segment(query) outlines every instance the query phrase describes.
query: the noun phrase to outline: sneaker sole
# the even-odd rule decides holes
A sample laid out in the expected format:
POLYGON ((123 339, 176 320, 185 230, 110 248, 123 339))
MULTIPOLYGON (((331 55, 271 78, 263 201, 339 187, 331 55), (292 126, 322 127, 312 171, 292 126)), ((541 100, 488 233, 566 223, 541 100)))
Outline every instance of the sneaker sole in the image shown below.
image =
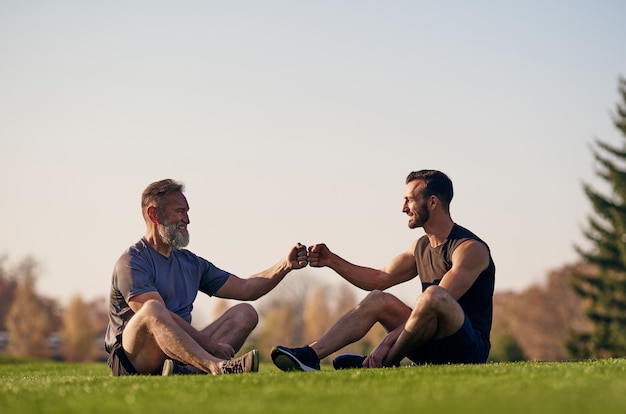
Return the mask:
POLYGON ((250 372, 258 372, 259 366, 259 354, 258 350, 255 349, 251 351, 252 353, 252 359, 253 359, 252 363, 252 367, 250 372))
POLYGON ((294 355, 283 349, 277 348, 272 351, 272 359, 276 366, 283 371, 302 371, 307 372, 312 371, 316 371, 316 369, 308 366, 300 362, 294 355))
POLYGON ((362 364, 366 357, 365 355, 352 353, 345 353, 339 355, 334 359, 332 363, 335 370, 346 369, 356 369, 363 368, 362 364))
POLYGON ((170 359, 166 359, 163 366, 162 371, 162 376, 169 376, 174 375, 174 370, 175 366, 174 363, 175 362, 170 359))

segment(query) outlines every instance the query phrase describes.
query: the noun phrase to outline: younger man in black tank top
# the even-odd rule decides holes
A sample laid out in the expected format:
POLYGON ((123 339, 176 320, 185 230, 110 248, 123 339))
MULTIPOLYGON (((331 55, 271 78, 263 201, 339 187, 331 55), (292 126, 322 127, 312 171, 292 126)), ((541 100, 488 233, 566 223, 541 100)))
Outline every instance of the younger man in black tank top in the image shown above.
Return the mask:
POLYGON ((449 208, 453 195, 452 183, 444 173, 434 170, 422 170, 408 174, 402 211, 409 216, 409 228, 424 228, 425 235, 411 244, 408 250, 400 254, 379 270, 353 264, 330 251, 325 244, 309 246, 309 265, 313 267, 329 267, 355 286, 371 291, 360 304, 337 321, 319 340, 300 348, 275 347, 272 351, 272 360, 281 370, 319 370, 319 360, 362 338, 377 323, 382 324, 389 333, 368 356, 340 355, 333 362, 335 368, 362 367, 385 367, 397 365, 406 357, 417 363, 485 363, 490 350, 489 338, 492 319, 492 301, 495 279, 495 268, 488 245, 468 230, 453 222, 449 208), (390 287, 417 277, 422 281, 423 290, 412 309, 396 297, 383 291, 390 287))

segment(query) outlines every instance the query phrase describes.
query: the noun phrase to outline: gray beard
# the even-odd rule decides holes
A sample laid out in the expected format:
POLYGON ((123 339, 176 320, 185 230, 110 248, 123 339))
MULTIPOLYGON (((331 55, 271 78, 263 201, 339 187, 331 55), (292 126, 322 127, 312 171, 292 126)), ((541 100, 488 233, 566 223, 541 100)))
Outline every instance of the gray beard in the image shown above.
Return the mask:
POLYGON ((172 248, 177 250, 186 247, 189 243, 189 233, 183 233, 178 230, 178 225, 174 224, 168 225, 169 224, 164 224, 157 227, 159 235, 162 239, 164 243, 172 248))

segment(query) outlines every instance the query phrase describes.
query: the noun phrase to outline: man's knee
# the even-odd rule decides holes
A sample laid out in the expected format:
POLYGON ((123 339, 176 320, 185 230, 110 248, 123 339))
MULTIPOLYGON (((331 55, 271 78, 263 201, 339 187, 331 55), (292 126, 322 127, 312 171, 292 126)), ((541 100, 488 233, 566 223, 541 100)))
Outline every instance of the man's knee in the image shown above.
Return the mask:
POLYGON ((122 342, 123 348, 132 364, 138 371, 143 373, 152 372, 161 363, 164 356, 155 338, 159 336, 162 324, 170 318, 169 312, 162 302, 155 300, 147 300, 137 312, 130 320, 124 330, 122 337, 122 342))
POLYGON ((169 312, 163 303, 157 300, 151 299, 143 303, 142 307, 131 318, 125 331, 130 327, 137 331, 144 329, 153 330, 155 323, 161 323, 165 320, 170 317, 169 312))
POLYGON ((438 309, 449 302, 454 300, 448 292, 447 290, 439 286, 433 285, 424 290, 418 299, 418 303, 422 306, 427 308, 438 309))
POLYGON ((456 300, 450 295, 446 289, 438 286, 431 286, 422 292, 417 300, 414 308, 405 326, 408 331, 412 331, 416 329, 418 324, 425 323, 430 320, 437 326, 444 324, 449 321, 456 323, 455 321, 464 316, 462 309, 456 300))
POLYGON ((359 306, 365 307, 376 308, 382 307, 386 301, 391 295, 382 291, 378 290, 373 290, 360 302, 359 306))
POLYGON ((355 311, 369 313, 376 315, 381 318, 386 318, 390 316, 402 316, 405 320, 410 310, 410 308, 394 295, 378 290, 373 290, 356 306, 355 311))
POLYGON ((259 318, 257 312, 252 305, 246 303, 242 303, 234 306, 232 309, 234 311, 237 318, 240 323, 245 325, 251 330, 257 326, 259 318))
POLYGON ((353 311, 360 314, 365 319, 380 323, 387 331, 391 331, 401 324, 404 324, 410 314, 411 310, 408 306, 394 295, 378 290, 373 290, 361 301, 353 311))
POLYGON ((150 299, 143 303, 141 309, 137 312, 135 316, 139 315, 142 316, 155 316, 160 315, 164 312, 168 313, 167 309, 163 303, 159 301, 154 299, 150 299))

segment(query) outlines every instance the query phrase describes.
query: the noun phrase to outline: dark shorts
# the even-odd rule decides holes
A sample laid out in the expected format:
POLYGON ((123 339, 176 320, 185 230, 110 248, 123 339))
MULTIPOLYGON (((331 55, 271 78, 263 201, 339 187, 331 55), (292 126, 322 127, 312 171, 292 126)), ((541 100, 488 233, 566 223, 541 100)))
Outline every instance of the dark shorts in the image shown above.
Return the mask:
POLYGON ((419 350, 409 356, 410 359, 417 364, 424 364, 428 363, 432 364, 465 363, 471 364, 476 363, 483 363, 487 361, 490 350, 490 342, 479 332, 474 329, 466 315, 464 322, 461 328, 452 335, 441 339, 431 341, 422 346, 419 350))
POLYGON ((135 375, 139 374, 131 363, 126 355, 124 350, 122 346, 122 339, 121 335, 117 335, 116 341, 109 354, 107 362, 111 369, 114 376, 135 375))

